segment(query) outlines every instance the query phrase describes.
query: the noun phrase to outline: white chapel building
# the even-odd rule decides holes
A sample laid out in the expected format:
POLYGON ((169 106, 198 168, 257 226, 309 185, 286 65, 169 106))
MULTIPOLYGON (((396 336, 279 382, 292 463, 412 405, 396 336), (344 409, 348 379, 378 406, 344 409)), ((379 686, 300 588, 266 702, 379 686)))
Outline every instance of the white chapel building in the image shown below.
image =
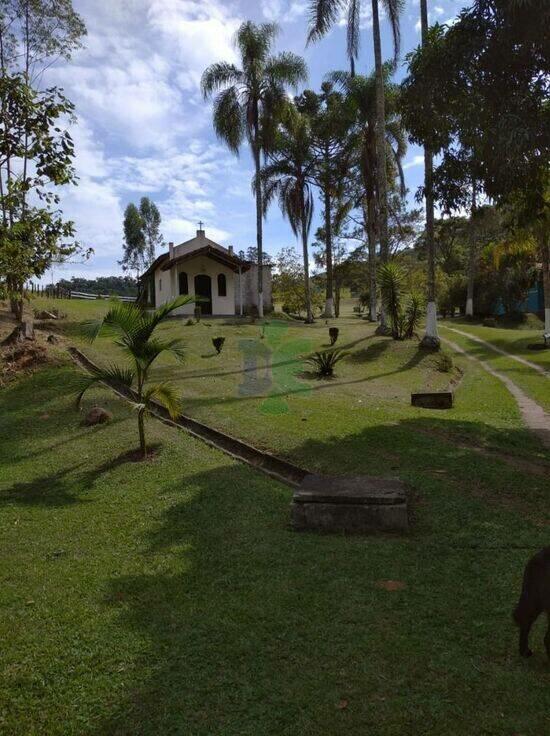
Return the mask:
MULTIPOLYGON (((141 277, 141 300, 155 308, 182 295, 200 295, 201 300, 176 310, 175 315, 193 315, 196 306, 200 306, 202 315, 242 315, 257 312, 257 265, 235 255, 232 247, 225 248, 207 237, 201 223, 195 237, 178 245, 169 242, 169 251, 159 256, 141 277)), ((263 283, 264 311, 272 310, 271 266, 263 265, 263 283)))

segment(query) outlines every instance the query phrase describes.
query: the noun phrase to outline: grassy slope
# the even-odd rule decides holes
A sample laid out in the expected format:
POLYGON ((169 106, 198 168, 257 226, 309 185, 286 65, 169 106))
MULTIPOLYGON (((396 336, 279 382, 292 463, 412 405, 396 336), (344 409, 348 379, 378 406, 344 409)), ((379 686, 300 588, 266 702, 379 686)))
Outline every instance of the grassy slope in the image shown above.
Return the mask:
POLYGON ((465 319, 456 318, 452 320, 446 320, 442 324, 470 333, 512 354, 520 356, 529 361, 540 365, 550 371, 550 351, 537 351, 528 349, 528 345, 542 342, 543 322, 540 329, 510 328, 493 328, 474 323, 465 319))
POLYGON ((476 325, 466 324, 458 324, 454 321, 443 323, 441 334, 459 345, 475 356, 489 363, 493 368, 506 375, 543 407, 546 411, 550 413, 550 378, 542 376, 534 370, 509 357, 503 356, 480 344, 454 332, 445 329, 446 326, 455 327, 464 332, 468 332, 513 355, 517 355, 550 371, 550 351, 537 352, 528 349, 527 345, 534 342, 540 342, 541 333, 527 330, 488 328, 476 325))
MULTIPOLYGON (((510 614, 527 551, 510 545, 541 546, 548 536, 537 511, 544 500, 543 479, 514 473, 464 450, 386 432, 365 432, 361 442, 364 462, 355 457, 354 468, 387 472, 389 451, 392 471, 406 475, 416 488, 414 531, 409 539, 320 537, 294 534, 287 529, 290 490, 155 422, 148 426, 152 441, 164 443, 161 455, 149 465, 123 463, 123 454, 135 441, 134 419, 126 407, 106 393, 97 397, 115 413, 114 425, 90 429, 80 427, 67 395, 70 370, 50 368, 2 392, 0 411, 11 420, 2 426, 1 446, 3 471, 1 500, 3 685, 0 696, 3 730, 11 734, 186 734, 230 736, 234 734, 362 734, 376 727, 376 734, 543 733, 548 725, 550 673, 541 653, 542 621, 534 635, 537 656, 527 664, 518 659, 510 614), (390 593, 375 586, 380 578, 405 581, 407 589, 390 593), (350 702, 344 711, 337 707, 342 698, 350 702)), ((358 448, 354 436, 318 448, 336 458, 358 448)))
MULTIPOLYGON (((295 458, 330 471, 396 474, 414 486, 413 530, 409 538, 348 538, 295 534, 287 529, 289 490, 176 431, 151 421, 150 440, 163 446, 158 459, 147 465, 124 462, 124 453, 135 444, 135 420, 127 406, 102 390, 94 397, 116 414, 112 425, 89 429, 80 427, 68 394, 73 369, 60 367, 43 370, 0 392, 0 439, 1 637, 4 642, 0 694, 0 731, 10 734, 244 736, 333 736, 341 734, 541 734, 550 727, 550 671, 542 655, 542 620, 533 635, 537 655, 528 662, 518 660, 510 612, 519 589, 522 565, 532 550, 548 542, 547 481, 423 432, 465 433, 501 446, 513 444, 525 453, 538 449, 518 422, 517 411, 498 381, 472 367, 460 388, 458 408, 449 414, 413 414, 398 400, 373 398, 365 408, 342 388, 343 411, 338 412, 334 391, 314 391, 311 399, 292 397, 286 414, 260 414, 253 431, 267 422, 262 441, 284 449, 295 458), (383 579, 404 581, 406 589, 391 593, 376 586, 383 579)), ((233 427, 243 427, 253 414, 240 418, 241 409, 231 414, 233 427)), ((384 372, 388 349, 376 359, 376 372, 384 372)), ((404 373, 393 374, 394 391, 399 392, 404 373)))
MULTIPOLYGON (((302 446, 309 441, 331 442, 334 437, 381 425, 400 423, 407 433, 419 428, 434 427, 457 439, 466 435, 508 451, 511 445, 522 453, 544 452, 528 434, 512 432, 520 422, 515 403, 497 380, 491 378, 465 358, 457 357, 454 362, 467 373, 456 396, 457 408, 450 413, 415 409, 409 405, 411 391, 445 389, 451 376, 437 371, 434 357, 418 350, 415 342, 396 343, 389 339, 374 336, 374 327, 350 315, 333 323, 340 327, 338 346, 350 349, 350 355, 338 366, 336 380, 326 382, 304 374, 303 354, 328 346, 328 329, 323 320, 310 327, 295 323, 271 323, 261 341, 261 326, 246 324, 228 325, 224 321, 210 320, 187 327, 182 320, 171 321, 164 329, 166 336, 183 338, 187 345, 187 359, 183 365, 168 359, 159 362, 153 377, 174 381, 182 392, 185 413, 267 448, 303 460, 307 466, 331 469, 333 460, 317 452, 304 452, 302 446), (260 368, 258 381, 250 380, 251 373, 242 372, 246 356, 256 354, 260 368), (214 355, 211 339, 218 334, 227 337, 221 356, 214 355), (273 371, 262 372, 266 353, 273 371)), ((121 361, 121 354, 106 337, 89 346, 79 339, 77 320, 106 309, 106 302, 63 302, 72 320, 53 327, 62 330, 98 362, 121 361)), ((537 388, 546 381, 535 373, 532 382, 537 388)))

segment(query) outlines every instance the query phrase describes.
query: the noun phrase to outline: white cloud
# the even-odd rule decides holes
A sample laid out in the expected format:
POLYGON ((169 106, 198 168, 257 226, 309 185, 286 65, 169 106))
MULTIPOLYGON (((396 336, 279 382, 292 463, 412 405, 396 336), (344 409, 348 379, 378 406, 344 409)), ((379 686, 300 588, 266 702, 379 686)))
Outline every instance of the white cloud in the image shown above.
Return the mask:
POLYGON ((403 165, 403 169, 405 170, 425 164, 424 163, 424 158, 423 153, 419 155, 415 155, 412 159, 408 161, 403 165))
POLYGON ((290 23, 307 14, 308 10, 308 5, 306 0, 261 0, 261 6, 263 17, 267 20, 282 23, 290 23))
POLYGON ((127 204, 145 195, 154 197, 163 218, 162 229, 166 240, 180 241, 193 235, 199 218, 206 220, 209 236, 226 240, 229 236, 227 225, 232 219, 218 210, 235 165, 234 157, 223 147, 208 140, 211 136, 210 109, 202 101, 199 88, 200 76, 207 65, 217 60, 234 60, 233 35, 240 21, 224 0, 130 0, 99 3, 95 0, 81 0, 79 9, 88 27, 85 48, 77 53, 70 64, 59 64, 50 71, 45 82, 62 86, 76 106, 79 121, 71 130, 76 150, 75 166, 79 177, 79 187, 63 188, 62 204, 65 215, 76 222, 78 240, 95 250, 93 261, 80 268, 90 274, 117 271, 114 262, 121 254, 123 212, 127 204))
MULTIPOLYGON (((370 3, 366 3, 361 5, 360 14, 360 21, 359 26, 361 30, 372 27, 372 7, 370 3)), ((341 27, 347 26, 347 17, 348 19, 347 7, 344 5, 341 9, 337 23, 341 27)), ((382 5, 379 9, 379 14, 381 20, 385 17, 385 11, 382 5)))

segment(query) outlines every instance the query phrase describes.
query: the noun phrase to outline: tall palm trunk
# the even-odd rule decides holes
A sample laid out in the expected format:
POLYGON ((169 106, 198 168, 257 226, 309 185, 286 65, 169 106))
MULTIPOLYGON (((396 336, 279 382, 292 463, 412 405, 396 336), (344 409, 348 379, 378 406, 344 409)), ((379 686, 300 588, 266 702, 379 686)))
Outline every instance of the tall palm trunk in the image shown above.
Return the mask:
POLYGON ((474 181, 472 189, 472 203, 470 219, 470 233, 469 256, 467 284, 466 317, 474 317, 474 286, 476 269, 477 253, 477 249, 476 226, 474 222, 477 207, 476 190, 476 186, 474 181))
POLYGON ((543 284, 544 312, 544 328, 545 334, 550 334, 550 238, 547 232, 543 232, 541 236, 540 243, 541 256, 542 264, 543 284))
POLYGON ((304 273, 305 298, 306 306, 306 323, 314 323, 311 304, 311 294, 309 272, 308 234, 308 228, 303 186, 302 186, 300 190, 301 227, 301 233, 303 253, 304 273))
POLYGON ((262 319, 264 315, 263 292, 263 217, 262 194, 260 175, 260 170, 261 166, 260 159, 260 149, 258 123, 257 119, 258 113, 256 108, 256 119, 254 123, 254 131, 253 152, 255 171, 255 189, 256 211, 257 251, 258 262, 257 266, 258 274, 258 316, 262 319))
POLYGON ((324 315, 327 319, 334 317, 334 291, 332 237, 332 224, 331 201, 330 191, 327 184, 324 189, 324 207, 326 258, 326 297, 324 315))
MULTIPOLYGON (((430 147, 424 146, 424 177, 426 220, 425 232, 426 236, 427 260, 427 295, 426 328, 422 343, 425 347, 434 348, 440 348, 440 341, 438 336, 436 294, 435 269, 434 207, 433 186, 433 156, 430 147)), ((427 0, 420 0, 422 46, 427 45, 428 19, 427 0)))
MULTIPOLYGON (((373 39, 375 66, 376 90, 376 128, 375 132, 376 138, 377 164, 376 169, 377 173, 378 205, 378 230, 380 241, 380 259, 384 264, 389 258, 388 216, 387 203, 387 183, 386 160, 384 79, 383 74, 381 45, 378 0, 372 0, 373 39)), ((382 304, 380 331, 386 331, 385 311, 382 304)))
POLYGON ((367 233, 368 251, 369 287, 369 321, 374 322, 377 320, 377 290, 376 267, 376 226, 375 222, 376 214, 375 209, 374 192, 367 192, 366 201, 363 202, 364 225, 367 233))

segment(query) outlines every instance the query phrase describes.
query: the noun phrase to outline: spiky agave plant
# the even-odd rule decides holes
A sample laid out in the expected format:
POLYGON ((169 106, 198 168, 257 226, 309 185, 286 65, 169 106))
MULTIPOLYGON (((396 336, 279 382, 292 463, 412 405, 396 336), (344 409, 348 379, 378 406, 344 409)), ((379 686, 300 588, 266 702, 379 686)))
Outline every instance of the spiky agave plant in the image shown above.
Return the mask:
POLYGON ((347 351, 336 349, 328 350, 316 352, 305 361, 315 368, 315 372, 324 377, 330 377, 334 375, 334 366, 347 355, 347 351))
POLYGON ((395 339, 401 339, 404 326, 402 303, 404 279, 404 273, 398 264, 392 262, 388 262, 381 265, 378 271, 378 278, 381 289, 382 300, 391 324, 392 336, 395 339))
POLYGON ((151 313, 144 313, 136 304, 126 303, 113 303, 103 319, 85 322, 82 329, 85 337, 92 343, 101 333, 113 336, 115 344, 122 348, 131 361, 131 367, 123 367, 113 364, 105 368, 97 367, 90 376, 83 377, 77 397, 77 406, 79 406, 86 391, 95 384, 102 382, 125 392, 133 389, 135 398, 133 403, 137 413, 139 439, 142 456, 147 458, 147 448, 145 436, 145 417, 151 410, 152 402, 156 401, 166 408, 171 417, 175 418, 181 410, 180 402, 173 387, 168 382, 148 383, 149 373, 152 365, 162 353, 171 353, 177 360, 184 360, 184 346, 179 338, 167 340, 154 336, 155 329, 175 310, 195 300, 193 296, 182 296, 163 305, 151 313))
POLYGON ((392 338, 396 340, 411 339, 418 328, 420 322, 423 305, 423 299, 416 292, 410 293, 404 305, 404 288, 405 274, 402 268, 395 262, 390 262, 380 265, 378 277, 381 288, 382 299, 391 323, 392 338))
POLYGON ((413 291, 409 296, 405 311, 405 320, 404 339, 412 339, 420 324, 424 302, 424 300, 421 295, 413 291))

